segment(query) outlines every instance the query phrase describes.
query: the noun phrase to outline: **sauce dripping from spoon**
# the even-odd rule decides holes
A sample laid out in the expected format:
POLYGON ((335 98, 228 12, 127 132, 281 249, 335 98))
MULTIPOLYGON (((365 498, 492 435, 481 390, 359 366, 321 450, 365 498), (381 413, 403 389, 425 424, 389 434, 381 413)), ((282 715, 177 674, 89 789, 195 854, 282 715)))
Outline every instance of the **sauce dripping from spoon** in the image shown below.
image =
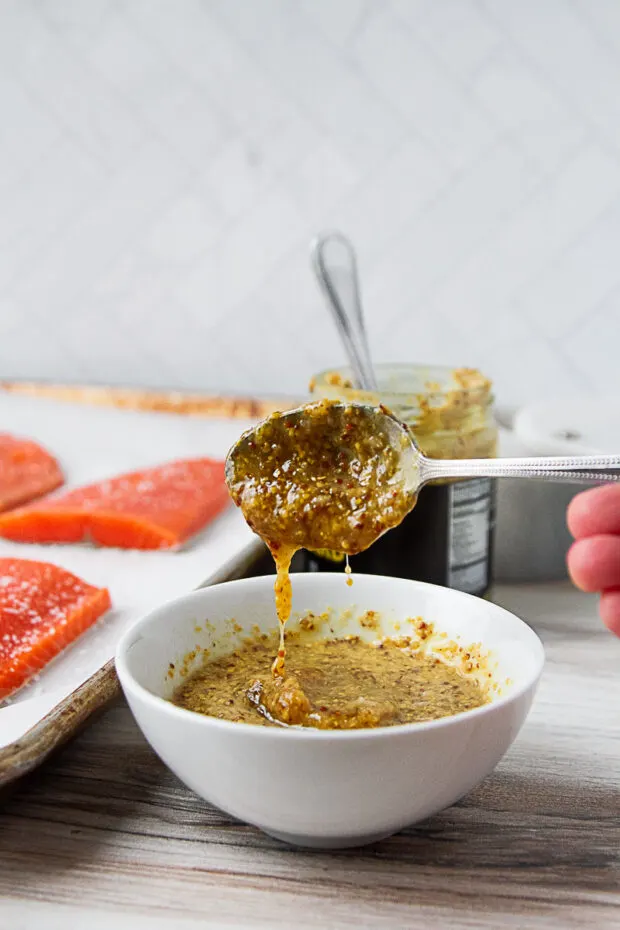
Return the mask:
MULTIPOLYGON (((416 492, 410 481, 411 463, 404 471, 404 461, 412 444, 407 431, 386 409, 323 400, 283 413, 275 413, 243 435, 229 453, 226 463, 226 480, 232 497, 252 529, 265 541, 275 560, 277 572, 275 586, 276 607, 280 626, 280 643, 273 669, 274 675, 283 675, 285 658, 284 627, 290 615, 292 594, 289 570, 291 560, 297 549, 332 549, 348 555, 363 551, 387 530, 399 523, 415 504, 416 492)), ((347 583, 352 583, 347 559, 347 583)))

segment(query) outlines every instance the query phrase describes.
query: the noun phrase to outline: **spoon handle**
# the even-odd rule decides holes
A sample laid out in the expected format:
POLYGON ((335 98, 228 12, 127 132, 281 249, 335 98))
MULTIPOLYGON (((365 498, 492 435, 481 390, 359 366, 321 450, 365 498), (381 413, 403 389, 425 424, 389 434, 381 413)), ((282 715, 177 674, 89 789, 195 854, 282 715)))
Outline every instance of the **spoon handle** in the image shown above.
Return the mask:
POLYGON ((341 232, 329 232, 316 237, 311 244, 311 254, 312 264, 319 284, 342 337, 358 388, 376 393, 378 389, 369 351, 361 302, 359 278, 355 251, 350 241, 341 232))
POLYGON ((510 477, 517 478, 532 478, 557 481, 606 483, 620 481, 620 455, 561 456, 541 457, 523 457, 488 459, 443 460, 421 457, 420 466, 420 479, 421 483, 440 478, 510 477))

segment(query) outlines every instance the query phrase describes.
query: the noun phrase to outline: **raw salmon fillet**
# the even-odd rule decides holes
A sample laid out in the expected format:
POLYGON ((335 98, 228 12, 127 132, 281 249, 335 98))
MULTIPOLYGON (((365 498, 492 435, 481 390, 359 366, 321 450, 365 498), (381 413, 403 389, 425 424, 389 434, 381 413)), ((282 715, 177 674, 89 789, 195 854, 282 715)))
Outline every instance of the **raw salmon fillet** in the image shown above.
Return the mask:
POLYGON ((50 492, 63 484, 63 474, 55 458, 35 442, 0 432, 0 512, 25 503, 50 492))
POLYGON ((97 620, 111 605, 108 591, 88 584, 76 576, 53 564, 21 559, 0 558, 0 699, 4 698, 20 687, 97 620))
POLYGON ((229 498, 224 479, 224 462, 205 458, 180 461, 116 477, 31 504, 0 516, 0 536, 22 542, 37 543, 93 541, 104 546, 138 549, 162 549, 177 546, 201 529, 227 505, 229 498))

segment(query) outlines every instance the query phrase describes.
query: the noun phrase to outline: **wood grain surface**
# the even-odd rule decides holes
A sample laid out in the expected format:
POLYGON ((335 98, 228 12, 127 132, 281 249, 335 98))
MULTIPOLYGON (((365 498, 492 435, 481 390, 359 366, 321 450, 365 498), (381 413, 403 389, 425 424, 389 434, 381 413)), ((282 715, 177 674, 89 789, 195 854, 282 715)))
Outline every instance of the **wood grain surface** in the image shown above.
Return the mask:
POLYGON ((332 853, 295 851, 208 806, 178 782, 146 745, 123 702, 117 701, 97 722, 4 796, 0 818, 0 928, 104 928, 180 928, 206 926, 229 928, 618 928, 620 924, 620 642, 605 631, 597 620, 595 601, 562 584, 500 588, 495 599, 530 620, 545 642, 549 661, 535 706, 519 738, 494 774, 456 806, 387 840, 361 850, 332 853))

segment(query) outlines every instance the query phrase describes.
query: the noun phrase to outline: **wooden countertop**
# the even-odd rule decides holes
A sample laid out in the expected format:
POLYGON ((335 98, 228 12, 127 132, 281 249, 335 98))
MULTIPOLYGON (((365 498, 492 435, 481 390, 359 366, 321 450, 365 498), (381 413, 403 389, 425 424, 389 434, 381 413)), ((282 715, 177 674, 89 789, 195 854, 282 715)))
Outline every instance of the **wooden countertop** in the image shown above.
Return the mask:
POLYGON ((549 662, 535 706, 517 742, 492 776, 456 806, 377 845, 356 851, 332 853, 294 851, 209 807, 179 783, 150 750, 121 701, 30 777, 15 786, 2 805, 0 825, 0 927, 71 930, 214 927, 231 928, 499 928, 617 928, 620 924, 620 644, 597 621, 595 601, 563 584, 500 588, 495 599, 530 620, 545 642, 549 662))

